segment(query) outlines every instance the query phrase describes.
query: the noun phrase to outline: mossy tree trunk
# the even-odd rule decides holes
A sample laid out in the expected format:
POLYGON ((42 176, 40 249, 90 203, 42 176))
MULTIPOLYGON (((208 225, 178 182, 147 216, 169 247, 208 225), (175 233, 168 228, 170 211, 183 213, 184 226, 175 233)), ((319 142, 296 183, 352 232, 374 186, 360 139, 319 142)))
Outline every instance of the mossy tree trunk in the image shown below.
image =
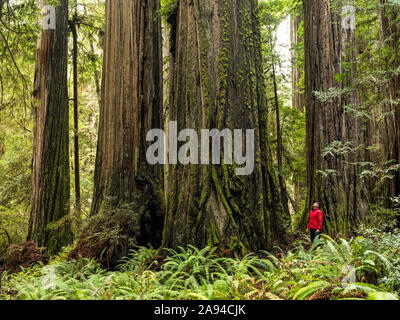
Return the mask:
POLYGON ((3 6, 5 2, 5 0, 0 0, 0 20, 2 16, 2 12, 3 6))
POLYGON ((69 218, 70 204, 69 138, 69 112, 67 87, 68 27, 68 0, 61 0, 59 5, 56 9, 56 30, 44 29, 41 34, 36 51, 35 83, 34 96, 36 103, 34 110, 35 121, 32 172, 31 212, 29 224, 28 240, 34 240, 40 246, 46 246, 51 253, 56 252, 63 246, 72 242, 72 235, 69 218))
MULTIPOLYGON (((400 18, 399 5, 385 0, 380 0, 381 7, 380 14, 380 19, 381 39, 386 47, 385 53, 385 58, 386 64, 385 69, 388 73, 388 82, 386 88, 387 102, 384 103, 384 112, 388 114, 381 129, 382 130, 384 153, 386 156, 386 161, 395 161, 391 164, 400 164, 400 158, 400 74, 394 70, 400 68, 400 18)), ((397 170, 392 181, 389 181, 382 192, 388 205, 391 205, 390 197, 395 197, 400 195, 400 171, 397 170)))
POLYGON ((75 210, 78 216, 81 212, 81 202, 80 179, 80 171, 79 132, 79 106, 78 83, 78 44, 77 21, 77 12, 74 13, 73 19, 69 21, 69 25, 72 35, 72 40, 73 44, 72 55, 73 82, 73 100, 74 122, 74 163, 75 185, 75 210))
POLYGON ((225 165, 223 161, 221 165, 171 165, 169 169, 168 188, 168 206, 163 239, 163 247, 174 247, 192 244, 201 247, 207 245, 219 245, 238 251, 254 250, 271 248, 273 242, 284 239, 288 218, 284 216, 268 143, 267 114, 265 88, 263 76, 257 0, 197 0, 193 1, 178 1, 177 11, 172 13, 168 20, 171 24, 171 87, 169 101, 169 120, 178 122, 178 131, 189 127, 199 133, 203 129, 255 129, 255 166, 253 174, 246 176, 235 176, 235 165, 225 165))
POLYGON ((95 187, 91 215, 97 215, 105 206, 110 209, 132 204, 129 214, 135 222, 134 230, 129 230, 130 236, 136 244, 159 246, 161 242, 163 219, 162 211, 163 171, 161 166, 150 166, 146 159, 146 136, 149 130, 162 128, 162 79, 160 3, 156 0, 147 1, 143 0, 107 0, 106 5, 106 21, 102 95, 98 144, 95 172, 95 187))
POLYGON ((305 228, 308 216, 308 210, 311 206, 313 201, 319 201, 325 216, 325 231, 331 234, 349 231, 351 227, 356 226, 360 220, 368 211, 363 185, 358 176, 358 166, 353 164, 360 160, 360 155, 356 149, 359 145, 360 130, 361 126, 352 113, 346 112, 346 106, 358 108, 357 94, 353 92, 346 95, 340 93, 341 90, 350 84, 350 80, 355 71, 354 63, 355 59, 354 52, 355 34, 354 30, 342 28, 342 21, 339 12, 334 12, 331 0, 304 0, 305 60, 305 84, 306 118, 307 133, 306 137, 307 159, 307 186, 306 211, 300 225, 305 228), (328 97, 322 97, 314 92, 320 92, 327 93, 331 87, 339 93, 328 97), (342 81, 337 83, 337 75, 341 75, 342 81), (327 148, 331 149, 332 153, 325 152, 327 148), (346 47, 346 43, 350 43, 350 47, 346 47), (345 151, 348 147, 352 151, 345 151), (345 68, 350 63, 351 67, 345 68))

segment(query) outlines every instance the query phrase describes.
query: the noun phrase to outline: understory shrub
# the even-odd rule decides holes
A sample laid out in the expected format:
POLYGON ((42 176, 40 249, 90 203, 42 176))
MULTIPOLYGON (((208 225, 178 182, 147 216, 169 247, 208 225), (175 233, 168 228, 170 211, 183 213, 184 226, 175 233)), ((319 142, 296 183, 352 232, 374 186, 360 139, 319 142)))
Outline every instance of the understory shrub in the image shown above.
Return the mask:
POLYGON ((379 300, 398 299, 399 290, 400 262, 399 252, 400 232, 385 233, 365 228, 360 231, 360 236, 349 240, 343 239, 336 240, 324 235, 317 240, 310 249, 305 249, 306 242, 298 242, 296 247, 279 258, 267 252, 259 252, 240 257, 229 257, 218 255, 218 249, 208 247, 200 249, 190 246, 173 250, 159 250, 139 247, 130 251, 128 255, 121 259, 116 271, 105 271, 96 260, 84 258, 74 261, 67 261, 66 251, 59 257, 53 258, 47 266, 41 263, 15 274, 3 273, 0 299, 54 299, 117 300, 121 299, 158 300, 168 299, 189 300, 219 300, 276 300, 283 299, 306 300, 363 299, 379 300))

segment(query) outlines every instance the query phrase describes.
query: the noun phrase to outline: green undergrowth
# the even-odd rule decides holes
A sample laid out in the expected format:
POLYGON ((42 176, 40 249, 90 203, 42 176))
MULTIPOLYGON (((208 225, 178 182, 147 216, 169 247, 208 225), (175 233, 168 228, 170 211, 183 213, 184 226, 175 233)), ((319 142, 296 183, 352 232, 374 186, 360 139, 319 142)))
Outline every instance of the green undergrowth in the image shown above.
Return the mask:
POLYGON ((78 261, 67 261, 67 248, 62 254, 53 258, 47 266, 40 264, 16 274, 3 274, 1 282, 0 299, 43 300, 163 300, 167 299, 184 300, 219 300, 280 300, 316 300, 361 299, 379 300, 398 299, 400 288, 400 231, 396 230, 391 233, 383 233, 376 230, 363 228, 359 237, 349 240, 343 239, 335 240, 323 235, 310 249, 305 249, 306 243, 299 242, 295 249, 284 253, 278 258, 266 252, 260 252, 236 258, 220 256, 218 249, 208 248, 199 249, 190 246, 176 250, 158 250, 146 248, 139 248, 124 258, 116 271, 104 271, 96 261, 89 259, 82 259, 78 261))

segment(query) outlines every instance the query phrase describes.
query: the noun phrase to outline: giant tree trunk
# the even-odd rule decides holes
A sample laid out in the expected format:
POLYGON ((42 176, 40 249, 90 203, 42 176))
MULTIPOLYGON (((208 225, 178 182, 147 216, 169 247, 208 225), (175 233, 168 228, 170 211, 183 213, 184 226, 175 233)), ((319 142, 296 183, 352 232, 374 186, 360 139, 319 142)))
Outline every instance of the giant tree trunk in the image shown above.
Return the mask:
POLYGON ((257 0, 197 0, 195 1, 179 1, 177 11, 172 14, 171 47, 171 63, 172 73, 169 110, 170 121, 177 121, 179 130, 190 128, 199 133, 201 129, 255 129, 255 166, 253 174, 246 176, 235 176, 235 165, 185 165, 171 165, 169 170, 168 207, 164 230, 163 247, 174 247, 192 244, 201 247, 207 245, 221 245, 237 251, 253 250, 270 248, 273 242, 284 238, 285 229, 279 193, 271 163, 271 156, 268 145, 267 112, 265 90, 262 68, 257 0))
POLYGON ((62 246, 71 242, 72 238, 69 221, 70 199, 69 154, 69 112, 67 87, 68 27, 67 21, 68 17, 68 0, 61 0, 60 5, 56 9, 56 30, 49 29, 43 30, 36 50, 35 85, 34 97, 38 100, 34 109, 35 120, 32 174, 31 214, 29 224, 28 240, 34 240, 40 246, 46 246, 50 252, 57 252, 62 246))
POLYGON ((102 230, 103 238, 96 239, 98 250, 88 254, 101 256, 103 249, 106 267, 113 267, 118 261, 134 245, 151 245, 158 247, 161 243, 163 221, 162 210, 163 172, 161 166, 150 166, 146 159, 146 136, 148 131, 154 128, 162 128, 162 73, 161 50, 161 24, 159 14, 160 6, 158 0, 107 0, 106 5, 106 21, 102 95, 98 144, 95 172, 95 188, 91 212, 92 216, 103 215, 103 219, 95 217, 92 225, 85 231, 76 251, 85 252, 87 237, 102 230), (119 233, 118 240, 107 238, 113 230, 119 233))
MULTIPOLYGON (((386 70, 391 73, 388 77, 389 80, 385 92, 388 102, 384 102, 384 108, 383 113, 392 114, 391 116, 386 116, 382 128, 384 153, 386 156, 386 161, 394 161, 394 164, 400 164, 400 73, 392 71, 400 68, 400 16, 398 4, 390 3, 386 0, 380 0, 381 7, 380 18, 381 40, 383 41, 386 48, 385 52, 386 70)), ((400 172, 397 170, 393 180, 385 184, 386 188, 382 191, 387 203, 391 205, 390 197, 396 197, 400 195, 400 172)))
MULTIPOLYGON (((355 37, 354 30, 343 30, 339 13, 333 11, 330 0, 304 0, 305 36, 305 82, 307 139, 306 137, 307 159, 307 194, 306 205, 309 209, 313 201, 319 201, 325 216, 326 231, 332 235, 340 231, 345 232, 358 223, 360 218, 368 211, 363 190, 363 186, 358 176, 358 169, 356 165, 351 165, 359 161, 359 154, 354 148, 359 147, 360 125, 351 113, 346 112, 346 106, 357 107, 357 93, 341 94, 335 95, 324 99, 318 98, 315 92, 322 92, 327 93, 330 88, 341 89, 348 85, 354 70, 347 70, 343 68, 345 62, 354 62, 354 55, 346 49, 345 43, 349 42, 354 45, 355 37), (354 150, 343 154, 339 152, 325 153, 327 146, 342 151, 348 147, 354 150), (343 74, 344 80, 337 84, 335 76, 339 74, 343 74)), ((306 211, 301 226, 305 227, 307 216, 306 211)))

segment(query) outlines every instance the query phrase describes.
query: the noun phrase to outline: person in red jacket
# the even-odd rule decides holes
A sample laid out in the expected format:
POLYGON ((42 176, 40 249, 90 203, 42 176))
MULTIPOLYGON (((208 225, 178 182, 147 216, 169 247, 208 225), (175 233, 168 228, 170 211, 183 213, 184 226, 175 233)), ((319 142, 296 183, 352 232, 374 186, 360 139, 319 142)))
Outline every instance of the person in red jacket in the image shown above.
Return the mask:
POLYGON ((307 231, 310 231, 310 236, 312 244, 313 243, 317 235, 321 233, 323 225, 323 214, 319 207, 320 206, 318 202, 313 203, 313 209, 310 211, 309 220, 307 228, 307 231))

